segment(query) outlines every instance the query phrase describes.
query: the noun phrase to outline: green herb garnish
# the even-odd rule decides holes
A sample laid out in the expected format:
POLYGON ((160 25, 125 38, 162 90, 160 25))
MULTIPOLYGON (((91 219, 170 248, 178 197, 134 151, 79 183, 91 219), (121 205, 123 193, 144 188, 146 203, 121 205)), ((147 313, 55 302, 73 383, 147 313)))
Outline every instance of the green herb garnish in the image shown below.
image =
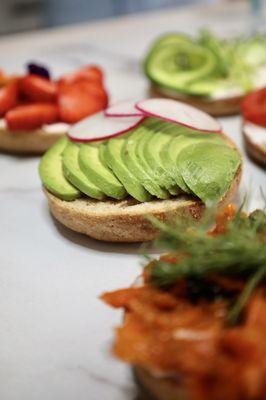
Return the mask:
POLYGON ((169 286, 179 279, 186 278, 202 278, 212 275, 220 275, 228 277, 239 278, 247 282, 245 287, 229 313, 228 321, 232 324, 237 322, 242 311, 253 291, 262 280, 266 278, 266 212, 261 210, 256 211, 248 217, 243 216, 240 209, 232 220, 227 224, 225 233, 215 236, 207 235, 210 225, 210 217, 205 218, 205 224, 194 223, 188 227, 179 222, 174 226, 150 217, 151 222, 163 232, 156 242, 157 246, 170 252, 172 257, 170 262, 163 259, 154 260, 150 273, 152 282, 159 287, 169 286))

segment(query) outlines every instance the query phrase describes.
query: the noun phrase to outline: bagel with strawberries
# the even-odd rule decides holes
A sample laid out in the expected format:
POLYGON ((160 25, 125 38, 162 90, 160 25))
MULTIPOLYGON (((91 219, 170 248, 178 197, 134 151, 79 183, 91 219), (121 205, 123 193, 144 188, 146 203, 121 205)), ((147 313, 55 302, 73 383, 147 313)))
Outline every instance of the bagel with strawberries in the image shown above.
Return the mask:
POLYGON ((108 101, 108 96, 103 83, 104 78, 101 69, 92 65, 83 67, 56 80, 51 79, 49 71, 45 67, 35 64, 29 64, 25 76, 10 76, 0 73, 0 151, 12 153, 31 154, 39 154, 44 152, 60 138, 67 133, 71 125, 82 119, 106 108, 108 101))

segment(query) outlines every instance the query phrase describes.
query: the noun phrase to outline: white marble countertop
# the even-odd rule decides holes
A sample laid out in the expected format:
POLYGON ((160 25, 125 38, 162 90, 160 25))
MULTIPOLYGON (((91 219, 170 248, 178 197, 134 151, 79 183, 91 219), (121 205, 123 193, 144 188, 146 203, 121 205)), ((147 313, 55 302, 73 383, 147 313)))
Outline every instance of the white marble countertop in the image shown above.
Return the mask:
MULTIPOLYGON (((56 223, 49 214, 37 173, 38 157, 19 157, 0 154, 0 220, 1 224, 0 249, 0 396, 1 400, 108 400, 134 400, 136 395, 128 367, 111 358, 110 349, 113 328, 119 321, 120 313, 109 309, 97 299, 103 291, 122 287, 131 283, 141 269, 137 245, 114 245, 100 243, 69 231, 56 223)), ((0 39, 1 66, 11 71, 22 70, 24 63, 32 59, 47 63, 57 75, 88 62, 100 63, 106 71, 108 87, 113 99, 145 97, 147 85, 139 66, 139 61, 152 38, 166 31, 180 31, 193 32, 202 26, 208 26, 225 35, 244 31, 248 28, 247 9, 234 2, 231 6, 197 6, 145 14, 74 27, 4 38, 0 39)), ((266 186, 265 172, 245 157, 245 163, 241 192, 249 190, 252 195, 251 209, 263 203, 258 189, 266 186)), ((224 129, 243 151, 239 117, 222 118, 224 129)))

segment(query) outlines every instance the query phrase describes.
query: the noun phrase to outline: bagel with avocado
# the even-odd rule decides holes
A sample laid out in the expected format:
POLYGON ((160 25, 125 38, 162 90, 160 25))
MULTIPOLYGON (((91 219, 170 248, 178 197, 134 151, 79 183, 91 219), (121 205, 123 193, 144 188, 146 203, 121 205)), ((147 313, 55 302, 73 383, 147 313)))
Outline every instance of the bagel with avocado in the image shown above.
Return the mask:
MULTIPOLYGON (((69 228, 99 240, 115 242, 137 242, 153 240, 157 233, 157 229, 153 227, 147 219, 147 215, 153 215, 161 219, 169 219, 176 215, 182 217, 190 215, 197 219, 201 217, 205 205, 226 203, 236 191, 240 180, 242 165, 241 157, 233 142, 223 133, 202 131, 157 117, 140 117, 138 125, 121 134, 100 140, 90 137, 97 130, 103 135, 104 130, 115 124, 125 124, 129 117, 107 117, 100 114, 87 119, 73 127, 68 137, 61 138, 42 158, 38 169, 51 212, 56 219, 69 228), (87 142, 76 141, 81 131, 85 133, 87 142), (71 136, 71 132, 75 133, 75 142, 71 136)), ((180 118, 182 105, 166 101, 168 106, 178 107, 178 114, 180 118)), ((162 110, 165 101, 159 103, 162 110)), ((198 116, 198 110, 191 109, 198 116)))
POLYGON ((163 96, 186 102, 214 116, 223 116, 239 113, 241 100, 246 93, 252 90, 266 85, 266 37, 262 35, 256 35, 248 39, 239 37, 225 40, 218 38, 208 31, 204 30, 195 38, 182 34, 172 33, 162 36, 153 43, 144 60, 144 71, 150 82, 150 92, 153 97, 163 96))

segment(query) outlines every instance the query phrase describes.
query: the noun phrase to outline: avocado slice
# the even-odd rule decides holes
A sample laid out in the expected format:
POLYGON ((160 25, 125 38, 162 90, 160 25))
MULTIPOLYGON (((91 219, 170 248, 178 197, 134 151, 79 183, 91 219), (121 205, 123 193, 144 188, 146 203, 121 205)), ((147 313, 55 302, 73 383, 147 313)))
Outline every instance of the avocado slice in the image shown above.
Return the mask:
POLYGON ((168 34, 164 34, 155 40, 155 41, 152 45, 149 51, 149 54, 154 51, 155 47, 157 50, 160 46, 164 46, 169 44, 188 43, 194 43, 192 39, 188 36, 184 34, 176 33, 166 33, 168 34))
POLYGON ((206 205, 210 205, 219 201, 228 190, 239 166, 241 161, 239 155, 235 149, 223 144, 206 142, 187 145, 180 153, 177 160, 180 172, 185 182, 192 192, 202 200, 206 205))
POLYGON ((142 125, 135 129, 127 138, 123 146, 122 151, 122 161, 141 183, 150 194, 159 198, 163 199, 167 199, 169 196, 169 192, 162 188, 157 184, 149 173, 149 167, 145 161, 140 158, 137 151, 138 143, 140 139, 143 135, 147 134, 148 130, 143 123, 142 125))
POLYGON ((45 153, 40 162, 39 167, 39 174, 42 182, 45 188, 52 193, 57 197, 67 201, 71 201, 76 199, 81 196, 81 192, 70 183, 68 181, 65 177, 63 173, 62 164, 62 154, 67 144, 67 138, 63 137, 58 141, 45 153))
POLYGON ((153 178, 160 186, 165 188, 173 195, 177 195, 180 191, 174 179, 169 172, 164 166, 161 159, 160 154, 163 147, 174 137, 178 135, 179 130, 179 126, 165 121, 156 124, 158 125, 149 128, 149 132, 140 139, 138 146, 138 152, 140 156, 144 158, 149 166, 150 173, 153 178))
POLYGON ((108 141, 102 148, 106 150, 102 154, 107 163, 114 173, 124 186, 127 191, 132 197, 141 202, 147 201, 151 199, 151 195, 144 187, 133 173, 129 170, 125 164, 122 159, 122 150, 126 139, 124 134, 108 141))
POLYGON ((179 126, 179 135, 175 137, 165 144, 160 153, 161 160, 165 168, 171 175, 180 189, 186 193, 191 193, 190 189, 184 180, 180 171, 177 161, 179 155, 182 150, 189 145, 201 142, 217 141, 222 143, 222 139, 220 138, 219 134, 211 134, 195 131, 185 127, 179 126))
POLYGON ((106 195, 113 198, 118 199, 122 199, 126 197, 127 193, 124 187, 109 168, 101 161, 100 156, 100 148, 101 144, 97 143, 98 144, 92 143, 94 144, 82 144, 79 151, 78 160, 81 171, 93 182, 95 186, 99 187, 102 192, 106 195))
POLYGON ((189 83, 202 79, 213 74, 217 65, 217 61, 215 56, 212 51, 198 44, 191 42, 180 41, 175 43, 170 42, 153 48, 148 55, 145 61, 145 70, 146 74, 153 83, 163 86, 167 88, 182 92, 187 93, 189 83))
POLYGON ((91 179, 82 172, 79 166, 78 160, 79 148, 80 146, 74 142, 68 141, 66 146, 63 152, 62 161, 63 171, 64 175, 67 179, 70 182, 83 193, 87 195, 92 198, 100 200, 105 197, 104 193, 91 181, 91 179))

